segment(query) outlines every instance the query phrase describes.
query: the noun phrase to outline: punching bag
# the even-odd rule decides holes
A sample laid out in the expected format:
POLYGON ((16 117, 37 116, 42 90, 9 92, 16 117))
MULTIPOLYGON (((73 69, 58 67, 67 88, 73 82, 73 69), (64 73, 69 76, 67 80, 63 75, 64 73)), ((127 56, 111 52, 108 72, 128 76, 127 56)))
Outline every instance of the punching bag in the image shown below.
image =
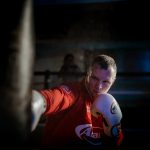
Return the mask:
POLYGON ((32 0, 7 0, 1 2, 0 17, 1 21, 0 26, 1 39, 0 50, 0 94, 0 139, 1 147, 4 147, 5 150, 9 147, 17 149, 27 149, 27 143, 30 132, 31 116, 31 87, 33 71, 34 55, 33 29, 33 6, 32 0))

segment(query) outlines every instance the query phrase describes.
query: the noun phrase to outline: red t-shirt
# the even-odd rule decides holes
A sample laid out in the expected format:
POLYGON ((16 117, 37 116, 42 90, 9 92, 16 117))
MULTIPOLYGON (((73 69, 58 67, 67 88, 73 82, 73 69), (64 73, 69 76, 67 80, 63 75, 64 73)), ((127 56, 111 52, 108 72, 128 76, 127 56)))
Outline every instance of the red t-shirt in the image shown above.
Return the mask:
MULTIPOLYGON (((101 115, 99 118, 95 118, 95 117, 91 115, 91 113, 90 109, 93 101, 87 91, 84 84, 84 80, 82 82, 65 85, 62 85, 56 88, 45 90, 40 91, 41 93, 45 98, 47 102, 47 108, 45 113, 46 117, 46 121, 44 131, 42 143, 42 146, 46 147, 47 149, 50 148, 67 148, 71 146, 74 148, 74 146, 79 148, 80 146, 87 145, 93 147, 101 147, 103 144, 105 140, 102 140, 106 137, 104 133, 103 128, 102 121, 103 123, 103 118, 101 115)), ((115 143, 119 145, 122 139, 122 133, 118 137, 114 139, 115 143)))

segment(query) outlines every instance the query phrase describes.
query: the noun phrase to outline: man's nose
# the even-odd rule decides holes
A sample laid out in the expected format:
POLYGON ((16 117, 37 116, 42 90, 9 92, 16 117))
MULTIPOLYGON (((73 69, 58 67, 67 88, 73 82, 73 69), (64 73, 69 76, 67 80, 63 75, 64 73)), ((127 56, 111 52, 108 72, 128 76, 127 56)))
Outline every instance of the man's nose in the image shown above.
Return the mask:
POLYGON ((97 82, 97 86, 100 90, 102 87, 102 82, 100 81, 97 82))
POLYGON ((99 89, 102 89, 102 82, 99 82, 99 89))

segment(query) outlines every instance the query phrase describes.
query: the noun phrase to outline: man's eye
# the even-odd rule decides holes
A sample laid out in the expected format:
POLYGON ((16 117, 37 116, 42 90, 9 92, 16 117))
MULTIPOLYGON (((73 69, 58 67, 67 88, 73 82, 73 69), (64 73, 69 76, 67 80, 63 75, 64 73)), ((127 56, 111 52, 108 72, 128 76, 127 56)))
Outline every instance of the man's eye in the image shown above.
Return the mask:
POLYGON ((92 79, 98 81, 98 80, 95 76, 91 76, 92 79))
POLYGON ((104 84, 110 84, 110 82, 108 81, 103 81, 104 84))
POLYGON ((95 78, 94 76, 93 79, 97 80, 96 76, 95 78))

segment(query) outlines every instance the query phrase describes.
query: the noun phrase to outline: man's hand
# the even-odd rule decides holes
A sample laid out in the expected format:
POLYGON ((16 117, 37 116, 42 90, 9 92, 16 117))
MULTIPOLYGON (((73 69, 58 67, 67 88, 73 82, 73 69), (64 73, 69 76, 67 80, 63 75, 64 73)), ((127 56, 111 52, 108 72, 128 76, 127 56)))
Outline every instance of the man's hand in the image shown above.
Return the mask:
POLYGON ((45 112, 46 108, 46 103, 44 97, 38 92, 34 90, 32 92, 31 110, 32 112, 32 118, 31 131, 35 130, 35 129, 37 126, 39 122, 41 115, 45 112))
POLYGON ((91 111, 93 116, 98 117, 100 115, 102 115, 104 119, 103 123, 104 133, 108 136, 112 137, 116 137, 120 134, 121 130, 121 122, 120 124, 122 117, 122 113, 120 109, 119 105, 115 99, 111 94, 105 93, 107 94, 102 94, 98 96, 95 100, 92 105, 91 111))

